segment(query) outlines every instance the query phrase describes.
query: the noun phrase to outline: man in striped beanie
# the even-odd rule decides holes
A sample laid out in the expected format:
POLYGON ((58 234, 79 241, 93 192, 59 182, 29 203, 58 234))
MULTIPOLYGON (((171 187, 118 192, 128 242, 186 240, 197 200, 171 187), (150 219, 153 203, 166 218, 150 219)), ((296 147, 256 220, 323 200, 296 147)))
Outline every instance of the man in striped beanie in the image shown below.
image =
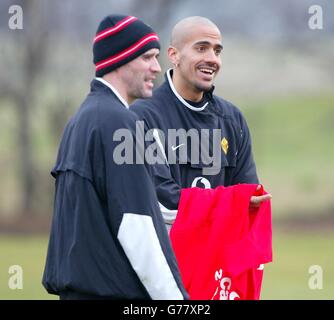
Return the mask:
POLYGON ((133 100, 140 97, 144 98, 152 96, 153 83, 156 73, 161 71, 157 58, 160 48, 159 40, 157 34, 147 25, 137 18, 132 16, 115 15, 111 15, 103 19, 98 28, 94 41, 93 49, 94 59, 94 63, 96 67, 96 75, 98 79, 102 78, 109 83, 114 85, 122 97, 130 104, 133 100))
POLYGON ((188 297, 182 283, 174 254, 161 216, 155 191, 150 175, 142 159, 135 162, 119 161, 115 155, 121 144, 115 136, 128 137, 133 143, 124 147, 136 156, 136 115, 128 109, 128 104, 138 97, 144 98, 152 95, 153 83, 156 74, 161 71, 157 58, 160 46, 158 37, 150 27, 133 16, 110 15, 100 23, 93 44, 94 61, 96 68, 96 77, 91 84, 91 90, 79 109, 66 126, 59 149, 56 163, 51 173, 56 180, 55 203, 46 263, 43 278, 43 285, 49 293, 59 295, 61 299, 183 299, 188 297))

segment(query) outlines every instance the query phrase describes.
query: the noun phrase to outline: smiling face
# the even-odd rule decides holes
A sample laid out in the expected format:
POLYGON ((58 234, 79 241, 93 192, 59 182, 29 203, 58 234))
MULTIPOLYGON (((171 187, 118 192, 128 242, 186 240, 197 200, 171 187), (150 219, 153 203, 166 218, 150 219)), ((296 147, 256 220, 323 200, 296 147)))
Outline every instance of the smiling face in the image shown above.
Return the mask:
POLYGON ((175 66, 173 76, 173 82, 178 91, 184 98, 195 101, 201 98, 204 91, 208 91, 212 88, 214 79, 221 67, 221 62, 220 55, 222 50, 221 35, 219 29, 213 24, 194 24, 184 26, 182 30, 182 35, 175 37, 174 46, 170 46, 168 50, 168 54, 171 61, 175 66))

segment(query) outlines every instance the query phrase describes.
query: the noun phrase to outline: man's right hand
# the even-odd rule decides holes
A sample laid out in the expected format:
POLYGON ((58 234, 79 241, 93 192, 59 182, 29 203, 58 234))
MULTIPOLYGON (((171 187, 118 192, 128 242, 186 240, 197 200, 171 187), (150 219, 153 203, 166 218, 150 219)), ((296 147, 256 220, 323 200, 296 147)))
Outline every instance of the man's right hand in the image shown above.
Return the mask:
MULTIPOLYGON (((265 195, 256 196, 252 196, 250 200, 250 206, 249 206, 251 210, 259 208, 262 202, 269 200, 273 197, 272 196, 271 194, 263 194, 265 195)), ((259 184, 256 190, 257 191, 259 191, 260 190, 262 186, 260 185, 259 184)))

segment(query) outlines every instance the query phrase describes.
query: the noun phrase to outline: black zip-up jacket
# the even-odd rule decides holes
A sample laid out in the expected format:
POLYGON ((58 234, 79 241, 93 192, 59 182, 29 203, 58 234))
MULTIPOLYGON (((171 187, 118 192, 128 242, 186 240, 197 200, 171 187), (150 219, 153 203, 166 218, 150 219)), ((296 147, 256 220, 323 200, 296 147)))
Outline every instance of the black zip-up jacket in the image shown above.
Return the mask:
POLYGON ((172 69, 166 71, 165 82, 153 92, 153 97, 148 99, 139 99, 130 107, 144 123, 146 132, 157 130, 153 136, 159 141, 160 151, 160 157, 166 160, 152 166, 153 175, 161 210, 166 222, 173 222, 176 217, 180 194, 182 188, 197 187, 214 188, 221 185, 228 186, 243 183, 258 183, 258 179, 252 153, 250 133, 245 119, 239 109, 229 102, 213 94, 213 88, 210 92, 206 92, 202 101, 198 103, 192 103, 183 99, 177 92, 172 83, 172 69), (176 139, 170 139, 172 131, 183 129, 176 139), (216 157, 216 164, 212 161, 207 161, 215 151, 216 157), (219 166, 214 170, 204 170, 214 166, 219 166), (201 144, 201 138, 209 143, 201 144), (215 139, 214 131, 219 129, 215 139), (194 138, 198 132, 198 141, 194 138))
POLYGON ((182 283, 178 268, 160 212, 153 184, 145 164, 117 164, 115 157, 115 149, 120 146, 120 140, 114 134, 120 129, 126 129, 127 135, 135 140, 135 123, 138 117, 123 105, 111 88, 96 79, 91 83, 91 91, 77 112, 66 126, 52 173, 56 180, 56 188, 54 210, 45 269, 42 283, 49 293, 61 295, 70 292, 86 295, 119 299, 182 299, 188 297, 182 283))

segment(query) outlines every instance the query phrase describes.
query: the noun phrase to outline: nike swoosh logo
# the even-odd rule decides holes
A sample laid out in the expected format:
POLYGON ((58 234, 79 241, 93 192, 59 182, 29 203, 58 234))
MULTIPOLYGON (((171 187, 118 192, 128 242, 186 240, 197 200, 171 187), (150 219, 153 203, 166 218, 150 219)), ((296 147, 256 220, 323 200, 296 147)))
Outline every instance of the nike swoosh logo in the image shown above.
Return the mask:
POLYGON ((180 147, 184 145, 184 144, 184 143, 177 146, 172 145, 171 147, 173 151, 174 151, 180 147))

